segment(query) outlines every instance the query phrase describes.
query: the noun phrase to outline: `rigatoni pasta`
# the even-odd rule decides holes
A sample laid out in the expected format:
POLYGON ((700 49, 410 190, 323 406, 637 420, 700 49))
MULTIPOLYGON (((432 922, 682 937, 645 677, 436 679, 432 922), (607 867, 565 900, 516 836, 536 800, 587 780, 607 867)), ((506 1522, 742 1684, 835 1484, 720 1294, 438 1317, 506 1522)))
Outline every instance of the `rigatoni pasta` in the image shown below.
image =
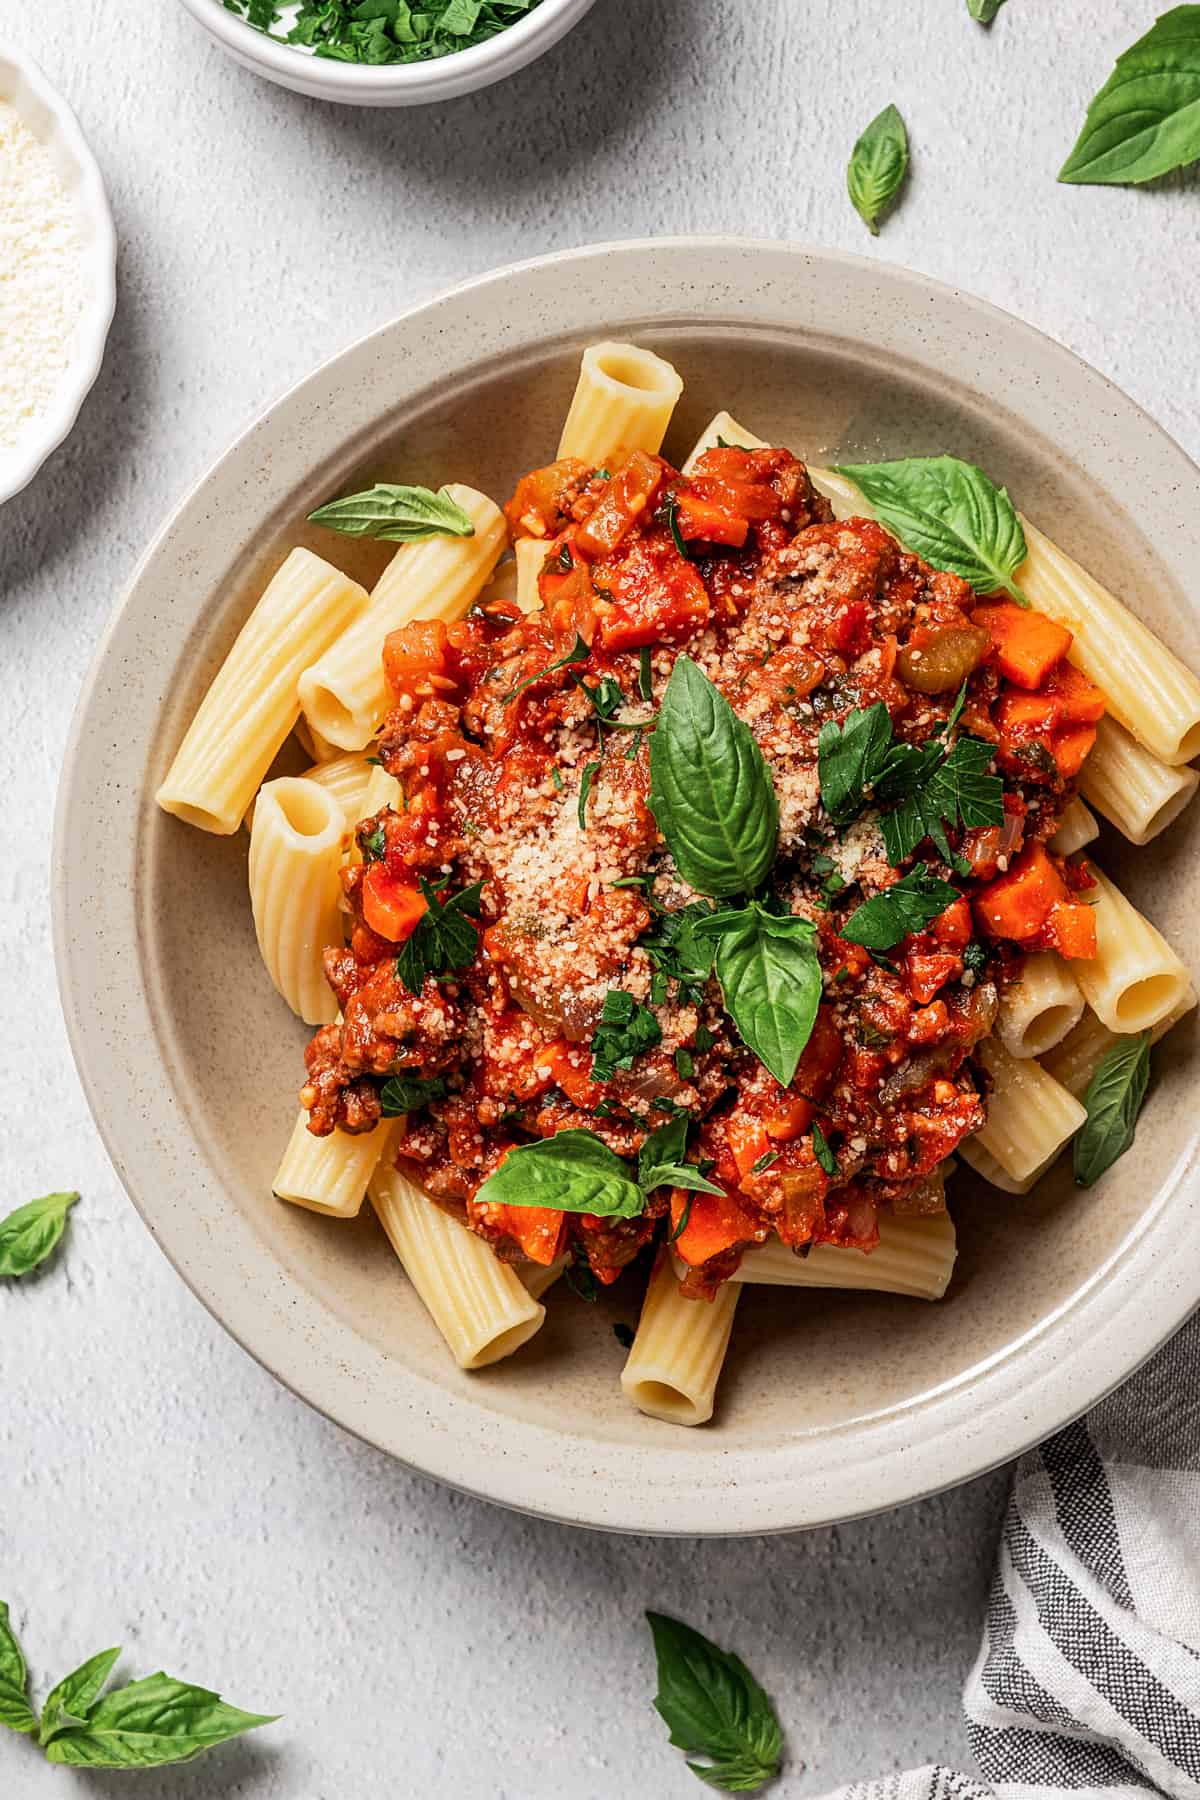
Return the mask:
POLYGON ((367 594, 361 586, 306 549, 292 551, 267 587, 206 694, 156 796, 159 806, 190 824, 227 836, 237 830, 272 762, 299 718, 299 677, 367 608, 367 594))
POLYGON ((1018 1059, 1041 1056, 1070 1032, 1080 1019, 1084 1009, 1083 995, 1069 968, 1055 952, 1039 952, 1026 956, 1019 976, 1007 986, 1001 999, 997 1027, 998 1038, 1011 1057, 1018 1059))
POLYGON ((617 341, 591 345, 583 354, 579 378, 559 444, 559 458, 575 457, 593 466, 637 450, 654 453, 658 452, 684 383, 670 363, 642 348, 617 341))
POLYGON ((969 1161, 974 1145, 990 1155, 1009 1180, 1021 1183, 1047 1168, 1085 1122, 1084 1107, 1033 1059, 1016 1059, 992 1039, 980 1046, 979 1057, 992 1082, 986 1124, 958 1149, 969 1161))
POLYGON ((308 1113, 301 1110, 273 1183, 275 1197, 332 1217, 347 1219, 358 1215, 365 1197, 369 1180, 381 1162, 386 1162, 393 1150, 401 1122, 394 1119, 381 1120, 372 1130, 357 1134, 340 1133, 326 1137, 315 1137, 308 1129, 308 1113))
POLYGON ((1112 1032, 1127 1034, 1155 1026, 1175 1010, 1189 989, 1189 971, 1161 935, 1095 864, 1088 863, 1088 871, 1095 883, 1093 908, 1098 945, 1093 960, 1072 962, 1071 969, 1089 1006, 1112 1032))
POLYGON ((956 1254, 956 1231, 948 1213, 926 1218, 900 1218, 884 1214, 879 1219, 879 1241, 869 1254, 827 1243, 814 1246, 806 1256, 798 1256, 777 1239, 746 1251, 732 1281, 741 1283, 804 1288, 885 1292, 932 1300, 943 1297, 953 1272, 956 1254))
POLYGON ((294 1012, 310 1025, 331 1022, 337 1015, 337 1003, 324 977, 323 952, 340 937, 339 870, 346 843, 346 815, 336 796, 314 782, 298 777, 267 782, 257 797, 250 842, 249 877, 252 907, 260 952, 276 988, 294 1012))
POLYGON ((1099 720, 1095 745, 1079 775, 1082 794, 1099 812, 1112 821, 1130 842, 1142 846, 1168 828, 1195 796, 1200 777, 1195 769, 1165 763, 1132 736, 1112 717, 1099 720))
POLYGON ((738 1283, 725 1282, 710 1301, 685 1298, 670 1257, 663 1255, 654 1271, 643 1302, 637 1330, 620 1380, 624 1394, 639 1411, 671 1423, 696 1427, 712 1417, 717 1384, 726 1355, 740 1291, 738 1283))

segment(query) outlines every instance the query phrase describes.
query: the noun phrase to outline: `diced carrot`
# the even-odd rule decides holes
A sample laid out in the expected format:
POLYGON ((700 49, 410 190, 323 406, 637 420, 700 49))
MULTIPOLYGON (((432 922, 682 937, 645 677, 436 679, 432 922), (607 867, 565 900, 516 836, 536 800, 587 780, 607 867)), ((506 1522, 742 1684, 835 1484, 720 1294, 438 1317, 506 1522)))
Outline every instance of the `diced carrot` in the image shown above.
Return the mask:
POLYGON ((1054 696, 1061 708, 1060 717, 1064 723, 1082 723, 1095 724, 1103 717, 1106 710, 1106 701, 1103 691, 1071 664, 1064 662, 1050 675, 1045 685, 1045 692, 1054 696))
POLYGON ((963 897, 950 905, 932 924, 931 933, 936 943, 946 950, 961 950, 970 941, 972 930, 969 902, 963 897))
POLYGON ((755 1164, 771 1151, 771 1144, 765 1123, 760 1119, 738 1112, 729 1121, 727 1131, 730 1149, 740 1178, 744 1178, 751 1173, 755 1164))
POLYGON ((749 530, 749 522, 747 518, 695 493, 685 493, 679 497, 677 523, 681 536, 686 540, 699 539, 741 548, 744 544, 749 530))
POLYGON ((1054 949, 1066 959, 1093 960, 1097 953, 1096 921, 1094 909, 1085 903, 1061 901, 1052 906, 1043 934, 1048 941, 1045 947, 1054 949))
POLYGON ((813 1108, 809 1101, 801 1095, 788 1093, 782 1096, 780 1103, 766 1118, 765 1123, 767 1134, 774 1142, 789 1142, 800 1136, 809 1128, 813 1114, 813 1108))
POLYGON ((1063 717, 1062 703, 1056 696, 1045 691, 1029 692, 1011 690, 1001 695, 995 710, 995 719, 1005 746, 1027 741, 1032 736, 1047 736, 1059 726, 1063 717))
POLYGON ((427 910, 427 903, 418 889, 401 881, 391 874, 382 862, 374 862, 364 872, 361 894, 362 912, 366 924, 381 937, 394 944, 406 942, 427 910))
POLYGON ((1068 780, 1078 775, 1095 743, 1097 733, 1094 725, 1083 724, 1069 726, 1056 732, 1051 740, 1051 749, 1061 775, 1068 780))
POLYGON ((947 980, 961 969, 961 958, 956 954, 948 952, 923 953, 910 951, 906 959, 910 994, 918 1006, 927 1006, 947 980))
POLYGON ((411 622, 386 635, 383 647, 383 662, 385 678, 391 690, 398 697, 404 694, 425 698, 451 690, 455 684, 449 675, 447 657, 447 626, 442 620, 419 620, 411 622))
POLYGON ((566 1216, 556 1209, 496 1203, 490 1210, 489 1218, 518 1244, 527 1259, 547 1267, 557 1259, 566 1216))
POLYGON ((981 606, 973 611, 973 622, 988 629, 998 668, 1009 680, 1026 689, 1038 689, 1054 667, 1066 654, 1072 642, 1072 633, 1040 612, 1023 609, 1009 602, 981 606))
POLYGON ((535 1068, 539 1071, 548 1073, 552 1081, 565 1093, 572 1104, 590 1112, 602 1097, 602 1087, 591 1078, 592 1057, 587 1049, 561 1040, 536 1053, 535 1068))
POLYGON ((676 1231, 690 1201, 686 1227, 672 1246, 682 1260, 694 1268, 731 1247, 754 1239, 758 1219, 729 1194, 716 1195, 700 1192, 687 1194, 674 1190, 671 1205, 672 1229, 676 1231))
POLYGON ((1035 935, 1045 923, 1054 904, 1069 899, 1067 887, 1043 846, 1035 843, 1018 857, 1009 871, 990 884, 975 900, 975 911, 981 930, 990 936, 1022 941, 1035 935))

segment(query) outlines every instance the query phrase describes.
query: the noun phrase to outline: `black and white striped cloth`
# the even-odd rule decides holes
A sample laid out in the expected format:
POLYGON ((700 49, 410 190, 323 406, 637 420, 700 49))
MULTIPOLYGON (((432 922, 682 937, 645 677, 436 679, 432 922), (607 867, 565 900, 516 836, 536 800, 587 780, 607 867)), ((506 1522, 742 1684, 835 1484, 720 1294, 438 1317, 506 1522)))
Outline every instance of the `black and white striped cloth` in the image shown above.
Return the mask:
POLYGON ((1200 1319, 1199 1313, 1142 1371, 1085 1417, 1022 1459, 1017 1469, 988 1607, 983 1643, 963 1696, 970 1741, 982 1780, 936 1766, 844 1788, 832 1800, 1051 1800, 1059 1796, 1130 1800, 1157 1794, 1200 1800, 1200 1319))

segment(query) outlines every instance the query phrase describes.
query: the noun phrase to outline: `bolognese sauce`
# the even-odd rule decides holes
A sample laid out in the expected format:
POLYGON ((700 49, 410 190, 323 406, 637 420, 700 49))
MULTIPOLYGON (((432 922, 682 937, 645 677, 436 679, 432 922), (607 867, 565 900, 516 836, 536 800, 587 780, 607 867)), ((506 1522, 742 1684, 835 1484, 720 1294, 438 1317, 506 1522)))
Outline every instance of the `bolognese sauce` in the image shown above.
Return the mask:
POLYGON ((1074 959, 1095 955, 1095 931, 1080 872, 1048 847, 1103 712, 1102 695, 1065 659, 1072 639, 1060 625, 925 565, 868 518, 838 521, 787 450, 715 448, 687 475, 640 451, 609 471, 566 459, 525 476, 505 509, 512 534, 544 547, 537 611, 486 598, 461 623, 415 622, 387 638, 383 663, 393 701, 377 749, 401 799, 359 827, 360 861, 342 872, 353 932, 324 962, 343 1017, 313 1037, 302 1098, 313 1133, 372 1129, 391 1080, 408 1096, 398 1166, 505 1258, 549 1263, 568 1253, 608 1283, 654 1238, 669 1237, 698 1297, 729 1276, 746 1248, 774 1234, 798 1252, 823 1242, 871 1250, 880 1214, 940 1212, 945 1159, 985 1118, 984 1080, 973 1057, 1027 951, 1053 948, 1074 959), (775 858, 758 903, 811 924, 822 992, 792 1079, 782 1084, 746 1044, 712 965, 712 899, 684 881, 650 802, 654 732, 674 665, 685 654, 749 730, 769 770, 779 811, 775 858), (689 1153, 715 1193, 660 1186, 632 1219, 492 1202, 482 1188, 514 1148, 585 1129, 621 1157, 635 1158, 652 1131, 685 1120, 689 1153), (822 788, 822 739, 875 709, 873 729, 916 751, 970 738, 999 800, 985 825, 947 809, 899 857, 870 784, 839 807, 822 788), (845 935, 854 913, 915 871, 953 891, 923 923, 880 949, 845 935))

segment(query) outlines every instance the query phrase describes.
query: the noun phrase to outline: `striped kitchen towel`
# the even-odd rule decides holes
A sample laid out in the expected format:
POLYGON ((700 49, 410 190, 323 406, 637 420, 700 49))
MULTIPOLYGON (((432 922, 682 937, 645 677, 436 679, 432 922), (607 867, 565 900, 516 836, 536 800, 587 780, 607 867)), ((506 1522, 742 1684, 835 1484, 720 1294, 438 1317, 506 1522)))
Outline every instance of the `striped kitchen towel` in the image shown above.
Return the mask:
POLYGON ((1004 1528, 980 1654, 963 1695, 969 1735, 982 1782, 940 1767, 840 1789, 838 1800, 1019 1800, 1096 1796, 1114 1800, 1160 1794, 1200 1800, 1200 1318, 1200 1313, 1133 1378, 1085 1417, 1020 1460, 1004 1528))

